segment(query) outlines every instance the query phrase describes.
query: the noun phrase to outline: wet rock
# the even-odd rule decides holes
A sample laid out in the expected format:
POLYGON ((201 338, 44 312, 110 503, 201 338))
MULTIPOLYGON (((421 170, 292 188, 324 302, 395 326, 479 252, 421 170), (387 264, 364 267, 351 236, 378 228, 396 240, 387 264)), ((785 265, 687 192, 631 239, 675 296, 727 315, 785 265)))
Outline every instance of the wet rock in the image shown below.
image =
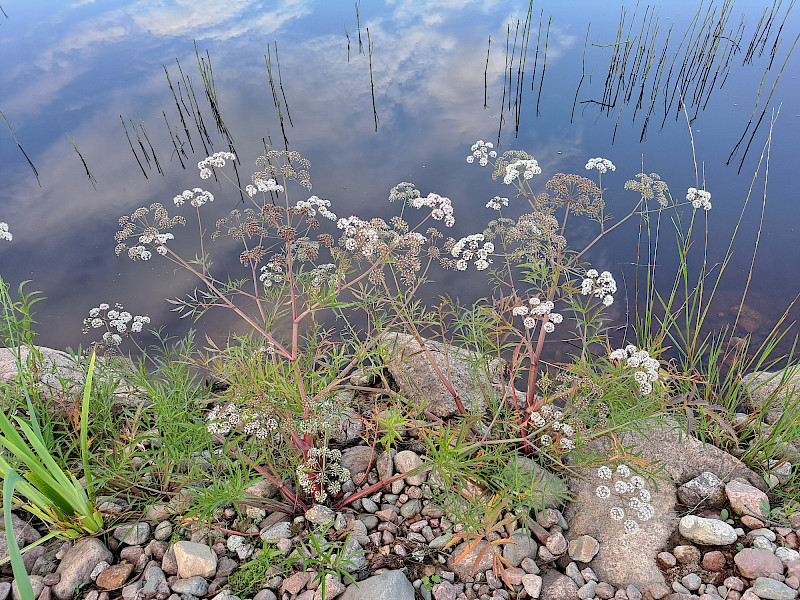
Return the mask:
POLYGON ((56 571, 61 577, 60 582, 51 588, 54 595, 60 600, 70 600, 78 588, 91 582, 91 574, 97 564, 103 561, 110 562, 114 556, 98 538, 87 538, 78 542, 68 550, 62 559, 56 571))

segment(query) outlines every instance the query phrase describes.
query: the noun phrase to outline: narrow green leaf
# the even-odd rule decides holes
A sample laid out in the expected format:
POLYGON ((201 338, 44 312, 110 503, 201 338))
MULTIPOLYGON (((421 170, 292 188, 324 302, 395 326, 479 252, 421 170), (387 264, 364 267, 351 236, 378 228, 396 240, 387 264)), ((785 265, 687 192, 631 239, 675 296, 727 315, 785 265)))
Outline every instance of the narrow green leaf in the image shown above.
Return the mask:
POLYGON ((34 595, 31 583, 23 562, 19 547, 16 542, 11 516, 11 508, 13 501, 14 490, 17 483, 22 480, 19 474, 12 470, 6 473, 3 486, 3 507, 7 546, 12 565, 13 572, 18 588, 22 600, 34 600, 34 595))

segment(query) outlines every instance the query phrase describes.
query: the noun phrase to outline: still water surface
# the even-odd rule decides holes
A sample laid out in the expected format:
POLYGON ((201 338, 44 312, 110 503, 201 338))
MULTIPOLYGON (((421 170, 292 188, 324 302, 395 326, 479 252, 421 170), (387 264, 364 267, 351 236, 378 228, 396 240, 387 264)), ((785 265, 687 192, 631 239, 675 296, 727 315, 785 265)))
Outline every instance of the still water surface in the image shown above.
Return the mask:
MULTIPOLYGON (((608 211, 617 218, 626 214, 637 197, 622 186, 641 170, 658 172, 678 199, 695 183, 690 136, 674 90, 682 64, 697 157, 714 205, 707 216, 709 265, 723 258, 760 160, 772 117, 781 109, 773 132, 762 234, 747 304, 763 318, 763 335, 800 291, 800 209, 798 203, 797 159, 800 154, 800 49, 791 50, 800 30, 800 13, 784 5, 750 0, 728 5, 687 1, 645 4, 548 0, 533 3, 503 0, 360 1, 337 1, 227 2, 95 1, 53 2, 3 1, 0 19, 0 108, 38 173, 38 180, 5 124, 0 125, 0 220, 9 222, 14 241, 0 241, 0 272, 13 286, 26 279, 48 299, 37 305, 39 344, 63 347, 87 343, 80 327, 91 306, 116 302, 179 335, 192 325, 178 320, 164 299, 188 293, 195 282, 163 261, 133 262, 113 253, 118 217, 155 201, 169 205, 176 192, 201 185, 195 166, 208 152, 235 148, 245 184, 265 139, 280 150, 286 145, 311 160, 312 193, 331 200, 338 215, 391 216, 387 191, 402 180, 451 198, 456 210, 455 238, 479 231, 496 215, 483 207, 491 196, 511 194, 487 170, 465 162, 471 144, 479 138, 499 143, 499 150, 523 149, 536 157, 543 169, 538 188, 557 172, 583 173, 587 158, 601 156, 613 160, 617 171, 603 176, 608 211), (203 84, 195 44, 206 67, 213 66, 216 103, 229 138, 219 132, 203 84), (203 139, 180 82, 190 82, 208 135, 203 139), (165 66, 183 105, 186 133, 165 73, 165 66), (623 79, 619 81, 620 47, 631 47, 623 79), (744 149, 763 110, 767 109, 746 155, 744 149), (275 95, 270 84, 265 56, 269 50, 275 95), (631 87, 627 103, 614 80, 631 87), (743 134, 744 140, 729 165, 725 164, 743 134), (641 129, 653 103, 643 142, 641 129), (283 127, 273 98, 280 102, 283 127), (612 95, 603 94, 610 79, 612 95)), ((713 314, 722 325, 741 298, 762 213, 765 164, 761 164, 713 314)), ((635 259, 637 225, 617 231, 589 257, 595 267, 614 271, 621 288, 632 286, 630 264, 635 259)), ((425 297, 445 292, 468 300, 491 293, 480 276, 438 271, 425 297)), ((241 200, 228 183, 202 182, 217 197, 205 218, 211 223, 241 200)), ((214 250, 216 262, 238 276, 237 248, 223 244, 214 250)), ((195 253, 196 234, 188 226, 174 243, 187 254, 195 253)), ((200 327, 219 336, 230 328, 231 321, 211 316, 200 327)), ((666 242, 660 251, 665 285, 676 262, 666 242)), ((584 225, 570 231, 570 242, 578 248, 594 234, 584 225)), ((624 322, 626 304, 619 295, 611 315, 624 322)))

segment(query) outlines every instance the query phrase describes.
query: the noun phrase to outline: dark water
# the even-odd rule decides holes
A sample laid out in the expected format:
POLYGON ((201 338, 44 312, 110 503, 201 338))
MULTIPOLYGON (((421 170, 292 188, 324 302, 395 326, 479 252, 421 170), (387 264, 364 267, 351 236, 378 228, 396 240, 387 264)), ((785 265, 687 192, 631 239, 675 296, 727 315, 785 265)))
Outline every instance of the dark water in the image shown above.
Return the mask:
MULTIPOLYGON (((476 139, 499 141, 499 150, 524 149, 537 158, 543 170, 538 187, 558 171, 582 174, 588 157, 609 157, 618 169, 603 178, 609 214, 621 218, 638 198, 622 186, 642 169, 658 172, 679 199, 695 181, 690 135, 674 95, 664 126, 667 67, 662 72, 644 142, 640 138, 663 50, 675 82, 683 63, 697 66, 707 21, 717 23, 724 5, 704 3, 694 31, 698 2, 663 2, 652 5, 612 2, 552 1, 534 3, 526 35, 527 1, 361 1, 357 23, 354 2, 91 2, 4 2, 0 19, 0 107, 38 172, 40 183, 4 123, 0 125, 0 221, 8 222, 14 241, 0 241, 0 274, 13 285, 27 279, 48 298, 37 306, 39 343, 59 347, 80 345, 82 320, 99 302, 118 303, 177 334, 192 324, 178 320, 164 299, 190 292, 194 281, 161 260, 133 263, 113 253, 118 217, 155 201, 168 205, 180 190, 201 185, 195 164, 206 155, 194 117, 185 111, 189 143, 164 72, 166 64, 174 86, 181 80, 176 59, 191 82, 208 135, 208 151, 228 150, 205 94, 194 45, 213 66, 217 106, 240 160, 239 173, 246 184, 266 138, 279 150, 285 146, 264 57, 268 48, 288 146, 310 159, 314 195, 330 199, 337 215, 391 216, 387 192, 401 180, 451 198, 456 210, 455 238, 482 230, 495 213, 483 207, 488 199, 511 190, 490 178, 490 172, 464 160, 476 139), (609 70, 621 39, 632 47, 623 86, 632 85, 632 100, 603 95, 609 70), (651 44, 652 71, 634 67, 636 47, 651 44), (630 84, 633 72, 644 82, 643 107, 635 111, 641 83, 630 84), (140 167, 119 118, 125 121, 140 167), (372 46, 372 84, 367 29, 372 46), (136 131, 151 161, 145 159, 136 131)), ((773 132, 762 234, 746 304, 761 315, 760 332, 765 334, 800 290, 797 158, 800 153, 800 48, 789 54, 800 28, 800 12, 770 3, 750 1, 733 4, 714 40, 739 42, 728 63, 721 48, 713 58, 698 104, 689 102, 704 74, 701 67, 685 80, 697 158, 712 196, 713 209, 707 214, 709 265, 723 258, 758 165, 773 114, 781 110, 773 132), (766 112, 745 157, 744 149, 765 106, 766 112), (744 133, 744 141, 729 166, 725 163, 744 133)), ((765 183, 762 163, 712 315, 717 325, 732 322, 728 309, 741 301, 760 220, 765 183)), ((590 254, 594 267, 615 271, 620 286, 632 287, 630 263, 636 258, 637 224, 618 230, 590 254)), ((481 276, 434 271, 435 284, 424 293, 431 298, 443 291, 468 299, 490 294, 481 276)), ((240 198, 228 183, 201 182, 217 196, 204 218, 210 223, 236 206, 240 198)), ((674 236, 664 221, 660 284, 668 284, 675 267, 674 236)), ((218 264, 239 277, 236 246, 222 244, 212 251, 218 264)), ((177 232, 176 247, 193 256, 197 239, 193 227, 177 232)), ((572 246, 579 247, 595 234, 587 225, 570 231, 572 246)), ((204 329, 220 336, 232 323, 220 317, 204 320, 204 329)), ((611 315, 624 321, 625 304, 620 294, 611 315)))

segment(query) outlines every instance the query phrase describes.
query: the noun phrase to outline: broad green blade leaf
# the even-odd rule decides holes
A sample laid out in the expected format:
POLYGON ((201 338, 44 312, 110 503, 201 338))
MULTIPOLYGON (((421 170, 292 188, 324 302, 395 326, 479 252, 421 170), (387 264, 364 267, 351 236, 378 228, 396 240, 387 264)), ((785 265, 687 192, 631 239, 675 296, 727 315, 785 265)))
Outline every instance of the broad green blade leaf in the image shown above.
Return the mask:
POLYGON ((3 503, 4 521, 6 532, 6 537, 8 550, 12 565, 13 572, 18 588, 22 600, 34 600, 34 595, 31 583, 23 562, 21 554, 15 538, 11 516, 11 508, 13 501, 14 490, 17 483, 23 479, 14 471, 12 470, 6 473, 3 486, 3 503))

